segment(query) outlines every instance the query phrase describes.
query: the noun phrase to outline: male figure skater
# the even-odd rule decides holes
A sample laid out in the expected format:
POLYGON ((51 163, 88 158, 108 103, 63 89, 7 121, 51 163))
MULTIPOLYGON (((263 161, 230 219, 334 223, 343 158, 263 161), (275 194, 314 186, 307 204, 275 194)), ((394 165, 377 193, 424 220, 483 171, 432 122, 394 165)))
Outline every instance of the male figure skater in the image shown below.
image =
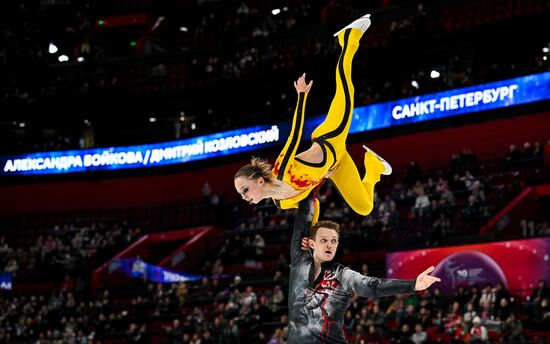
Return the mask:
POLYGON ((298 212, 295 219, 291 247, 291 264, 289 290, 289 344, 338 343, 347 343, 344 336, 343 327, 344 316, 349 306, 351 297, 355 295, 366 297, 380 297, 401 294, 408 294, 425 289, 441 279, 429 275, 434 269, 433 265, 418 276, 416 280, 406 280, 384 279, 365 276, 342 265, 333 261, 338 246, 339 232, 339 224, 329 221, 319 221, 311 228, 311 223, 315 209, 313 191, 308 197, 300 202, 298 212), (309 244, 312 250, 303 250, 301 244, 302 238, 310 236, 309 244))

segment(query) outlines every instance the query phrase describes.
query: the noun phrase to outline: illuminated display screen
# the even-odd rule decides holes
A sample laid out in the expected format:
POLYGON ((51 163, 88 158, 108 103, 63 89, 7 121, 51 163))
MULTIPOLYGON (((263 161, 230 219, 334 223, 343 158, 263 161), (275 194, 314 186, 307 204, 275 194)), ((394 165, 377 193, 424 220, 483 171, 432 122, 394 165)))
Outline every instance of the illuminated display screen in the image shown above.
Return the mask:
POLYGON ((120 259, 116 259, 109 264, 109 272, 119 271, 128 276, 133 278, 137 278, 158 283, 173 283, 195 281, 199 280, 203 277, 164 268, 151 264, 149 264, 137 259, 125 258, 120 259))
POLYGON ((445 294, 452 294, 460 284, 467 286, 476 284, 481 287, 488 283, 494 284, 501 282, 510 290, 525 294, 529 294, 530 289, 535 288, 541 279, 550 281, 550 238, 536 238, 538 239, 520 240, 429 249, 424 249, 391 253, 386 255, 386 274, 387 278, 414 279, 423 271, 432 265, 436 267, 432 275, 440 277, 443 281, 436 284, 445 294))
MULTIPOLYGON (((251 151, 284 144, 291 128, 290 118, 284 122, 229 131, 183 140, 143 145, 82 150, 47 152, 0 157, 0 175, 35 175, 150 167, 177 164, 251 151)), ((378 104, 355 108, 350 129, 350 134, 467 114, 475 114, 483 111, 536 102, 550 99, 550 72, 474 86, 378 104)), ((324 119, 325 114, 306 119, 302 139, 308 140, 315 127, 324 119)))
POLYGON ((12 273, 0 272, 0 290, 11 291, 12 289, 12 273))

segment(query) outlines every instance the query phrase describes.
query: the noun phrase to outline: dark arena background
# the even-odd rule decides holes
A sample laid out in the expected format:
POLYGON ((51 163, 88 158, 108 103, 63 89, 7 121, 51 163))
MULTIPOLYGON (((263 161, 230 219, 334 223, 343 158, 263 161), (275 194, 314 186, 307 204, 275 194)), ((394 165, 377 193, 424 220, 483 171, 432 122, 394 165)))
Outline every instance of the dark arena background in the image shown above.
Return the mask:
POLYGON ((550 2, 542 0, 346 0, 23 0, 0 2, 0 343, 108 343, 279 344, 288 342, 288 288, 290 241, 295 211, 278 210, 270 199, 251 206, 234 190, 233 174, 254 155, 264 157, 273 163, 288 137, 297 96, 292 83, 305 72, 314 82, 306 107, 306 123, 300 149, 308 149, 311 130, 328 110, 334 91, 335 66, 340 50, 333 33, 365 13, 371 13, 372 25, 364 35, 352 66, 356 104, 347 149, 356 162, 361 162, 365 143, 391 163, 394 171, 376 186, 374 211, 365 218, 354 213, 328 182, 319 191, 322 218, 342 223, 337 259, 357 271, 374 277, 412 279, 431 264, 442 281, 417 294, 373 299, 354 297, 343 322, 349 343, 456 343, 466 342, 550 343, 550 2), (478 335, 484 327, 488 338, 478 335))

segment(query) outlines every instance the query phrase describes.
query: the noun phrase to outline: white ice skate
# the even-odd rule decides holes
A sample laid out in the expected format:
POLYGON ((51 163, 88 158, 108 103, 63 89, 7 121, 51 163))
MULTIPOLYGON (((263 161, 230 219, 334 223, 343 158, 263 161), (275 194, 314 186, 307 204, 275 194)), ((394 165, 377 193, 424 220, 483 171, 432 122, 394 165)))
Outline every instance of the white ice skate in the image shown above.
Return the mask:
POLYGON ((391 165, 380 156, 372 150, 366 146, 364 144, 363 147, 367 152, 372 152, 379 160, 384 166, 385 170, 381 173, 384 175, 389 175, 392 173, 392 169, 391 165))
POLYGON ((349 28, 354 28, 361 31, 363 33, 371 26, 370 14, 366 14, 345 27, 334 34, 335 37, 339 35, 342 32, 349 28))

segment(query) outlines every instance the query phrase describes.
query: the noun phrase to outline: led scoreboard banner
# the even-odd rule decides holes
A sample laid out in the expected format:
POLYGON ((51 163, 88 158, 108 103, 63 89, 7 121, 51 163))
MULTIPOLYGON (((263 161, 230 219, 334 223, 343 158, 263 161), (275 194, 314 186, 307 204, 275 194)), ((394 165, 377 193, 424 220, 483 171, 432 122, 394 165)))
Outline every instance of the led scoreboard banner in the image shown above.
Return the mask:
MULTIPOLYGON (((280 122, 280 123, 241 129, 213 134, 182 140, 154 144, 81 150, 46 152, 0 157, 0 175, 33 175, 56 174, 91 171, 150 167, 185 163, 266 148, 283 144, 291 128, 291 121, 280 122)), ((483 111, 542 101, 550 99, 550 72, 546 72, 507 80, 420 96, 355 108, 350 129, 350 134, 468 114, 473 114, 483 111)), ((324 119, 326 114, 305 119, 302 139, 308 139, 316 126, 324 119)))

